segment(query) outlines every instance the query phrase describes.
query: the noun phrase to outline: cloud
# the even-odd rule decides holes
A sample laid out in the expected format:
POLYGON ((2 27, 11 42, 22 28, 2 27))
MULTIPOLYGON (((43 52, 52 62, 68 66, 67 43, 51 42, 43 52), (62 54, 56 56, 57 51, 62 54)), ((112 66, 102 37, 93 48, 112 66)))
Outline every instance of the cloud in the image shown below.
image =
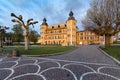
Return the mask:
POLYGON ((81 8, 83 5, 80 0, 73 0, 75 1, 71 0, 63 0, 66 1, 66 9, 67 11, 73 9, 71 10, 75 10, 81 8), (68 8, 68 6, 69 6, 69 7, 68 8))
POLYGON ((34 18, 32 19, 36 20, 40 22, 34 26, 36 26, 34 29, 38 31, 39 33, 40 31, 40 24, 41 24, 44 17, 48 18, 47 19, 48 24, 52 25, 55 24, 59 24, 64 22, 65 23, 69 16, 68 14, 71 9, 74 13, 74 15, 77 21, 77 24, 80 28, 81 26, 81 21, 84 17, 89 7, 89 4, 91 0, 83 0, 85 1, 81 0, 1 0, 0 3, 0 25, 7 26, 9 26, 11 29, 12 27, 15 23, 13 23, 12 24, 11 19, 13 19, 10 15, 11 12, 16 13, 14 14, 19 15, 21 14, 23 16, 24 20, 25 21, 30 18, 34 18))

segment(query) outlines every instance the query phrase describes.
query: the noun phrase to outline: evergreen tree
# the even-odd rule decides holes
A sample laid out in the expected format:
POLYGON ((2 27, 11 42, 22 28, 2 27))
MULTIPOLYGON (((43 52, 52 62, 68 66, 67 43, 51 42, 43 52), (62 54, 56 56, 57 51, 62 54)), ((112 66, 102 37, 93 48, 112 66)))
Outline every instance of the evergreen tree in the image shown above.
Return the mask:
POLYGON ((18 43, 22 41, 23 39, 23 31, 22 27, 17 24, 15 25, 14 25, 12 29, 13 33, 12 37, 14 42, 18 42, 18 43))
POLYGON ((39 36, 37 32, 38 31, 32 30, 30 30, 29 35, 29 40, 32 42, 34 42, 34 45, 38 40, 38 36, 39 36))

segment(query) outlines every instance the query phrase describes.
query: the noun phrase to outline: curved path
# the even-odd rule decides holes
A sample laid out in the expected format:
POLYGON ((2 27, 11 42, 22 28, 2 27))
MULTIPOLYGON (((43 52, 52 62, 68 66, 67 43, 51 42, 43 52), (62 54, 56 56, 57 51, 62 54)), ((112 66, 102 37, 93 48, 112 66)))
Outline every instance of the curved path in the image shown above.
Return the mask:
POLYGON ((116 65, 116 62, 112 60, 112 59, 108 57, 104 54, 98 49, 98 46, 94 45, 89 45, 87 46, 80 46, 75 50, 68 53, 66 53, 61 55, 53 56, 48 57, 48 58, 61 59, 65 60, 78 61, 84 62, 97 63, 103 63, 107 64, 116 65))
POLYGON ((6 57, 0 57, 0 80, 120 80, 120 66, 117 66, 114 61, 113 61, 100 52, 98 51, 96 46, 83 46, 85 47, 80 47, 72 52, 61 55, 56 56, 52 56, 48 58, 39 57, 35 58, 22 57, 18 58, 16 57, 12 58, 6 57), (54 59, 49 59, 51 58, 56 58, 54 59), (105 59, 105 61, 103 60, 101 59, 105 59), (84 54, 82 53, 83 51, 84 53, 84 54), (94 53, 89 53, 92 52, 94 53), (89 60, 84 60, 87 59, 89 60), (89 50, 91 51, 88 51, 89 50), (94 52, 95 51, 97 52, 94 52), (90 55, 87 55, 88 54, 90 55), (101 56, 103 57, 100 57, 101 56))

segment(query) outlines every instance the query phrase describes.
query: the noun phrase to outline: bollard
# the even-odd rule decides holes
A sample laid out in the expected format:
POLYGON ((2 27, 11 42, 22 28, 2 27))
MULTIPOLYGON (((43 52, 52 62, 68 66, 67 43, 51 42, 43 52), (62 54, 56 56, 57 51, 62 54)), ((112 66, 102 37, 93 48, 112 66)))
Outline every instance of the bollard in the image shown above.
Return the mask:
POLYGON ((14 49, 12 52, 12 57, 19 57, 20 55, 18 50, 14 49))

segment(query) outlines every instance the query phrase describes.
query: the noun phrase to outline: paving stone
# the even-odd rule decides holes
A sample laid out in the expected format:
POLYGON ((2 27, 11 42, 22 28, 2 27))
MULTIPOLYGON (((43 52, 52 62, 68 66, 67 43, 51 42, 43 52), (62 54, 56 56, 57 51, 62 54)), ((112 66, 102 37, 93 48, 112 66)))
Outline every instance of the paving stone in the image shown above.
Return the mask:
POLYGON ((81 75, 87 72, 93 72, 93 70, 88 67, 84 65, 79 65, 81 64, 77 65, 79 64, 69 64, 63 67, 66 68, 72 71, 77 77, 79 79, 81 75))
POLYGON ((62 66, 66 64, 70 64, 72 62, 70 62, 58 61, 60 64, 62 66))
POLYGON ((0 80, 5 80, 3 79, 8 78, 7 80, 40 80, 116 80, 120 79, 120 67, 115 65, 111 65, 91 63, 81 62, 75 61, 63 60, 40 58, 12 58, 8 57, 10 58, 1 58, 0 65, 0 80), (17 62, 19 64, 16 66, 17 62))
POLYGON ((20 60, 18 61, 18 65, 17 66, 25 64, 34 63, 36 62, 36 60, 24 59, 25 60, 20 60))
POLYGON ((37 59, 38 62, 36 63, 39 63, 45 61, 51 61, 51 60, 39 59, 41 58, 37 59))
POLYGON ((80 80, 119 80, 117 79, 107 75, 96 73, 89 73, 83 76, 82 77, 80 80))
POLYGON ((49 61, 46 62, 47 61, 39 63, 37 64, 40 65, 41 69, 41 71, 52 67, 59 67, 59 63, 58 65, 57 62, 53 62, 49 61))
POLYGON ((6 57, 8 58, 3 58, 2 62, 11 61, 16 61, 20 58, 16 57, 12 58, 10 57, 6 57))
POLYGON ((97 72, 98 68, 106 65, 102 65, 92 64, 83 64, 92 68, 97 72))
POLYGON ((10 80, 44 80, 40 75, 32 74, 26 74, 28 75, 23 75, 16 77, 15 77, 12 79, 10 80))
POLYGON ((14 66, 15 64, 16 66, 16 62, 1 62, 0 64, 0 68, 10 68, 14 66))
POLYGON ((2 58, 0 58, 0 63, 2 60, 2 58))
POLYGON ((76 80, 73 74, 70 72, 64 69, 58 68, 54 68, 47 70, 41 74, 44 76, 45 76, 46 80, 76 80))
POLYGON ((103 67, 105 68, 101 68, 99 71, 103 73, 111 75, 115 77, 120 78, 120 68, 110 67, 103 67))
POLYGON ((115 61, 108 57, 104 54, 98 49, 99 47, 99 45, 83 45, 85 46, 80 46, 76 49, 72 51, 67 53, 67 51, 65 54, 52 56, 48 56, 47 58, 56 59, 66 60, 73 61, 78 61, 90 63, 99 63, 103 64, 104 62, 104 64, 117 65, 115 61))
POLYGON ((5 57, 1 56, 0 55, 0 59, 5 57))
POLYGON ((14 68, 13 71, 14 69, 14 73, 10 78, 20 75, 23 75, 27 73, 34 73, 38 72, 39 68, 37 65, 31 64, 27 64, 25 65, 19 66, 14 68))
POLYGON ((9 76, 11 76, 9 75, 13 72, 11 70, 7 69, 0 69, 0 80, 4 80, 5 79, 9 76))

